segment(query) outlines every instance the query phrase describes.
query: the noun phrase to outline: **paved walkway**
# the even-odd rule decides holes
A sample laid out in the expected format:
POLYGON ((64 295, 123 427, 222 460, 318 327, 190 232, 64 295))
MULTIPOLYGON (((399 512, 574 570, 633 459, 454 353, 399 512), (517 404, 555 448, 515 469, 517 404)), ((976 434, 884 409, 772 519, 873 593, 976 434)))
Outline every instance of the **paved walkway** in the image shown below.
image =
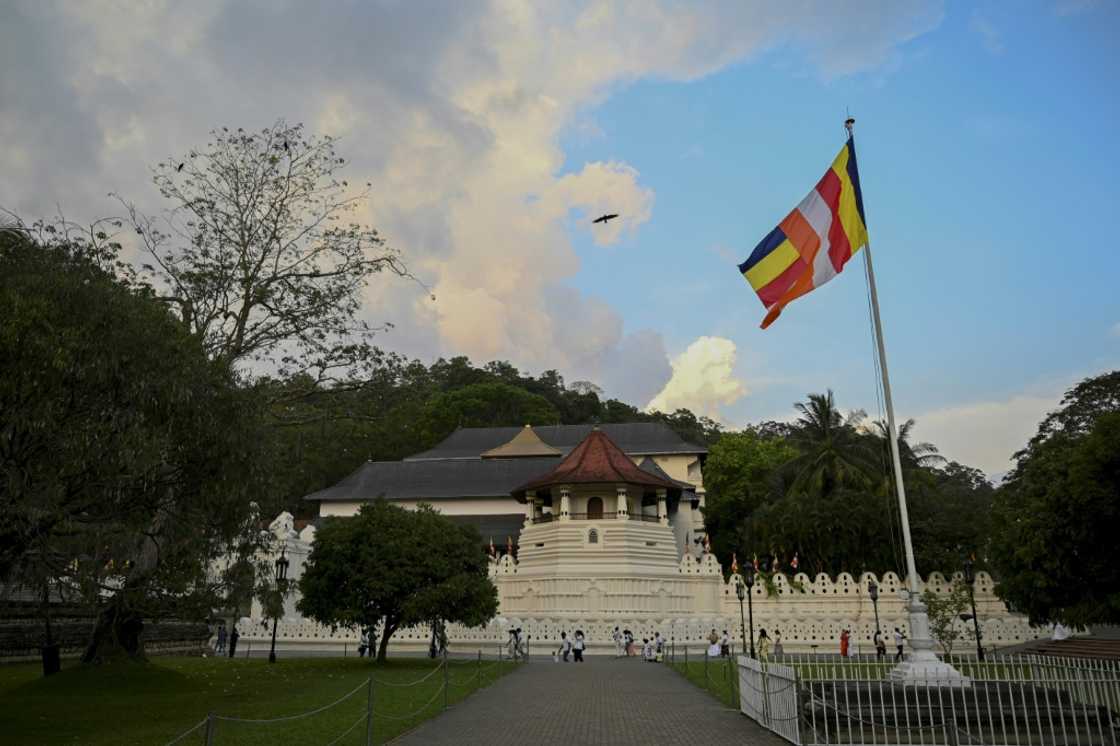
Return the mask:
POLYGON ((656 744, 756 744, 760 746, 779 746, 787 743, 715 699, 666 666, 651 664, 635 659, 591 658, 584 664, 529 663, 393 742, 399 744, 474 744, 526 746, 608 744, 612 746, 656 744))

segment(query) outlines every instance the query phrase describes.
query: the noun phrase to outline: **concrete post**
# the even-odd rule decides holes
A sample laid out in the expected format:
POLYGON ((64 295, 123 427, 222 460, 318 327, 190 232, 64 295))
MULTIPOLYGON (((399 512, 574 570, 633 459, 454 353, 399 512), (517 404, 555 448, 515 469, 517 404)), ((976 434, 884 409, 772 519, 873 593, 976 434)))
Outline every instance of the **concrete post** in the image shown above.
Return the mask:
POLYGON ((657 513, 660 526, 661 525, 668 526, 667 499, 667 490, 663 489, 658 489, 656 493, 657 499, 657 513))
POLYGON ((560 487, 560 510, 559 521, 566 521, 570 520, 570 490, 566 487, 560 487))
POLYGON ((617 515, 618 519, 623 520, 627 519, 629 514, 628 505, 628 495, 626 487, 622 486, 616 488, 616 501, 617 515))
POLYGON ((533 525, 535 519, 536 505, 536 496, 535 491, 526 491, 525 526, 533 525))

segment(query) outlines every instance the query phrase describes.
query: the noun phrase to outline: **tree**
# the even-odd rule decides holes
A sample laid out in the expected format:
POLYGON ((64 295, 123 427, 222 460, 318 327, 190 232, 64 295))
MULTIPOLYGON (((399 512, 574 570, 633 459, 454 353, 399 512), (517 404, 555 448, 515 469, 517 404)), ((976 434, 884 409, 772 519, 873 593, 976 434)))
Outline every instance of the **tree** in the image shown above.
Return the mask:
POLYGON ((19 230, 0 233, 0 442, 0 573, 49 584, 97 611, 98 619, 83 659, 91 662, 118 655, 143 658, 142 620, 158 616, 204 617, 226 581, 213 575, 208 560, 224 552, 251 554, 254 516, 249 501, 260 481, 256 409, 251 393, 241 390, 227 369, 209 362, 197 340, 144 288, 127 285, 114 277, 115 253, 108 244, 69 237, 54 226, 39 225, 46 244, 19 230))
POLYGON ((380 627, 381 635, 377 659, 384 662, 390 638, 400 627, 436 621, 478 625, 486 623, 497 612, 497 591, 489 579, 481 538, 473 527, 460 526, 425 505, 413 512, 380 500, 363 505, 356 517, 324 519, 299 585, 302 596, 299 606, 301 612, 321 623, 333 626, 380 627))
POLYGON ((424 430, 430 441, 441 440, 459 427, 475 427, 508 426, 529 424, 538 425, 559 424, 559 413, 544 397, 530 393, 518 387, 502 383, 478 383, 465 386, 457 390, 435 396, 426 404, 422 420, 424 430))
POLYGON ((208 356, 229 367, 255 360, 276 363, 284 373, 306 372, 317 382, 330 381, 368 363, 376 354, 367 342, 374 330, 358 317, 362 289, 374 275, 383 272, 409 276, 400 257, 373 228, 355 222, 356 213, 369 194, 369 185, 354 188, 340 175, 346 161, 336 153, 334 138, 307 135, 300 124, 291 126, 281 121, 259 132, 224 128, 212 131, 206 147, 157 164, 154 182, 172 207, 158 218, 148 218, 126 204, 132 223, 152 263, 143 265, 140 274, 162 290, 161 299, 173 307, 186 327, 200 339, 208 356))
POLYGON ((751 547, 744 533, 744 521, 754 512, 773 499, 777 490, 777 476, 783 466, 797 456, 797 451, 782 439, 761 437, 751 430, 725 434, 710 449, 704 469, 704 483, 707 494, 704 516, 705 527, 717 556, 728 557, 733 551, 746 558, 751 547))
POLYGON ((865 440, 857 429, 866 416, 862 411, 855 411, 844 417, 836 407, 832 391, 825 394, 810 394, 806 402, 794 404, 800 415, 791 439, 801 455, 790 463, 789 467, 792 478, 789 489, 793 491, 809 491, 826 496, 839 487, 863 487, 867 485, 873 472, 873 458, 865 440))
MULTIPOLYGON (((1075 410, 1068 419, 1064 411, 1049 415, 1028 447, 1018 454, 1015 468, 995 494, 990 560, 996 572, 996 593, 1014 609, 1025 613, 1036 624, 1059 622, 1073 627, 1120 623, 1120 566, 1116 563, 1115 541, 1120 525, 1120 411, 1099 412, 1090 424, 1078 411, 1081 403, 1066 397, 1067 405, 1075 410), (1054 427, 1054 422, 1076 422, 1076 427, 1054 427)), ((1093 386, 1078 385, 1070 394, 1088 389, 1098 390, 1101 379, 1120 382, 1120 376, 1111 374, 1093 380, 1093 386)))
POLYGON ((972 637, 973 633, 966 628, 962 629, 958 622, 970 607, 970 592, 968 586, 962 583, 953 582, 948 593, 935 593, 929 590, 923 592, 921 598, 927 609, 931 633, 941 646, 946 655, 951 655, 954 644, 958 639, 972 637))

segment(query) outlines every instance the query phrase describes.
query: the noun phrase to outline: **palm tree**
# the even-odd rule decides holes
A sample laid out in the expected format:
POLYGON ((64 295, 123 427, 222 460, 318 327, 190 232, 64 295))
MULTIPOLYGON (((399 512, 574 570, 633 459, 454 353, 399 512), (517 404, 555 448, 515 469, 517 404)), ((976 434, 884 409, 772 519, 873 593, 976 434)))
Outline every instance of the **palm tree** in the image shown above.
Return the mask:
MULTIPOLYGON (((898 434, 900 459, 905 470, 912 470, 918 468, 935 468, 947 464, 947 459, 940 454, 936 446, 928 442, 910 443, 910 437, 916 422, 911 418, 901 424, 898 430, 898 434)), ((877 420, 872 423, 873 434, 882 441, 882 447, 889 460, 889 426, 884 420, 877 420)))
POLYGON ((809 394, 807 401, 794 404, 799 414, 791 440, 802 453, 787 466, 792 479, 789 493, 811 491, 823 496, 829 495, 837 488, 843 486, 857 487, 870 484, 874 473, 875 453, 860 433, 866 413, 858 409, 845 416, 836 407, 832 390, 828 390, 826 394, 809 394))

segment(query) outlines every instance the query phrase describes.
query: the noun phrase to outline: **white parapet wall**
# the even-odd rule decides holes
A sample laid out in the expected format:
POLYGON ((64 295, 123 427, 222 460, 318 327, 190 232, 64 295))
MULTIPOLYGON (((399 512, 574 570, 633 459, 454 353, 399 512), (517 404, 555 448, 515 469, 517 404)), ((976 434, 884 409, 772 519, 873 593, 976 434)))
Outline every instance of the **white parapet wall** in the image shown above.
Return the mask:
MULTIPOLYGON (((727 631, 738 646, 741 635, 740 604, 736 594, 737 574, 726 579, 714 554, 703 554, 698 560, 688 553, 669 570, 657 562, 623 575, 607 561, 603 573, 585 565, 575 572, 542 573, 528 561, 528 572, 509 554, 491 562, 490 575, 499 592, 500 613, 488 626, 472 628, 451 624, 447 628, 451 651, 495 653, 509 638, 509 631, 519 626, 530 641, 531 652, 547 652, 556 647, 560 632, 581 629, 589 641, 588 654, 613 652, 613 628, 630 629, 639 640, 657 632, 677 646, 700 651, 710 630, 727 631)), ((896 626, 907 634, 908 618, 905 607, 905 580, 894 573, 831 576, 775 573, 749 591, 755 630, 766 629, 771 637, 779 631, 786 652, 837 653, 841 631, 848 628, 856 652, 871 653, 876 610, 868 594, 868 581, 877 583, 879 623, 891 645, 890 634, 896 626)), ((975 583, 976 603, 985 647, 1005 647, 1049 635, 1049 629, 1031 627, 1024 616, 1010 612, 993 591, 993 581, 986 572, 977 572, 975 583)), ((285 603, 285 615, 278 625, 277 646, 280 650, 333 654, 355 651, 358 640, 357 630, 331 630, 299 615, 294 595, 285 603)), ((315 536, 311 526, 296 534, 290 515, 283 514, 272 523, 276 551, 285 546, 291 564, 288 577, 298 581, 315 536)), ((259 604, 254 603, 251 616, 239 621, 242 644, 257 650, 268 643, 271 627, 262 620, 259 604)), ((400 630, 393 638, 390 650, 416 652, 428 649, 428 628, 400 630)), ((947 594, 954 579, 935 572, 919 583, 922 589, 947 594)), ((962 638, 955 649, 966 652, 975 642, 962 638)))

